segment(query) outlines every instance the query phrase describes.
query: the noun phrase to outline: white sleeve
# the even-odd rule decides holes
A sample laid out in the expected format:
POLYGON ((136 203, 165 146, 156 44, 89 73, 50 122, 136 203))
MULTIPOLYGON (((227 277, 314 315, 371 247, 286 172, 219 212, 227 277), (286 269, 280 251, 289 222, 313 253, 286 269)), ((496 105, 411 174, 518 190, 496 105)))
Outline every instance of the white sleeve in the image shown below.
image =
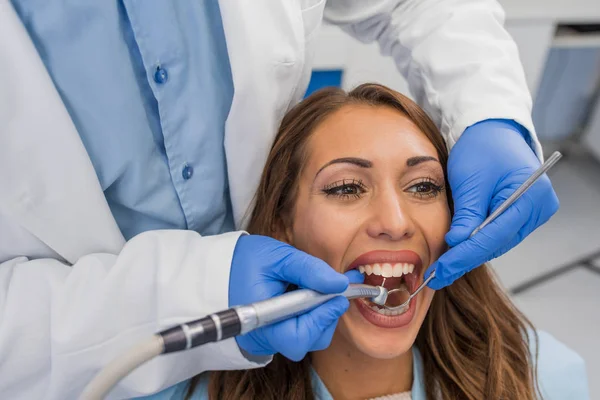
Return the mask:
POLYGON ((537 140, 531 116, 532 102, 516 45, 503 26, 505 12, 495 0, 375 0, 367 2, 363 0, 328 0, 324 15, 327 20, 341 26, 344 30, 363 42, 378 42, 383 54, 392 56, 400 70, 407 80, 412 93, 440 128, 449 146, 453 146, 467 127, 485 119, 498 118, 514 120, 529 130, 532 148, 541 158, 541 146, 537 140))
MULTIPOLYGON (((98 371, 106 364, 141 340, 165 328, 227 308, 230 265, 234 247, 241 232, 205 237, 191 231, 151 231, 139 235, 128 242, 119 255, 93 254, 83 257, 72 267, 52 259, 29 260, 23 257, 11 259, 0 264, 0 392, 4 399, 75 399, 98 371)), ((206 370, 244 369, 260 366, 246 360, 233 339, 187 351, 158 357, 123 380, 111 394, 111 398, 126 398, 153 393, 206 370)))

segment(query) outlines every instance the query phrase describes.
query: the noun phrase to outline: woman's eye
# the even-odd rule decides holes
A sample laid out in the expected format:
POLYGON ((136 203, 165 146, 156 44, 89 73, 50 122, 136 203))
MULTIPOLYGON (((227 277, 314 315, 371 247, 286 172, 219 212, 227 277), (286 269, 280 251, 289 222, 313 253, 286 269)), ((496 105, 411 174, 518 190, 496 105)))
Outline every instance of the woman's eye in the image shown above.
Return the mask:
POLYGON ((328 196, 334 196, 344 198, 348 198, 351 196, 358 198, 365 192, 365 188, 361 181, 349 180, 351 181, 346 181, 336 182, 323 188, 323 192, 328 196))
POLYGON ((410 187, 408 191, 420 197, 434 197, 438 195, 444 188, 438 185, 433 182, 429 181, 424 181, 416 184, 410 187))

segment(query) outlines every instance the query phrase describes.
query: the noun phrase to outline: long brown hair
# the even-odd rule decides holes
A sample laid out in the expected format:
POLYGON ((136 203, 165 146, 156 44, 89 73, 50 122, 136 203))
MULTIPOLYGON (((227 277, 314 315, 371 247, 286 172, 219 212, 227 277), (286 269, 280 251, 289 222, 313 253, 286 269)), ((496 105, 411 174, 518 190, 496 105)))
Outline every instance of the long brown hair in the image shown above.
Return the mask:
MULTIPOLYGON (((449 286, 436 292, 427 315, 416 339, 416 345, 422 355, 425 391, 428 399, 456 400, 509 399, 534 400, 538 391, 533 357, 530 352, 530 333, 537 339, 531 323, 516 309, 500 287, 488 266, 484 265, 468 273, 449 286)), ((305 146, 311 134, 320 123, 341 107, 352 104, 393 108, 407 117, 425 134, 435 147, 446 175, 448 152, 441 134, 431 120, 419 106, 405 96, 381 85, 363 84, 349 93, 332 88, 322 90, 310 96, 288 112, 283 120, 268 158, 258 189, 248 228, 249 233, 276 236, 283 231, 295 201, 298 181, 306 156, 305 146)), ((275 354, 273 361, 264 368, 248 370, 211 372, 208 394, 211 400, 233 400, 246 399, 277 400, 281 399, 302 400, 314 399, 311 385, 309 357, 297 363, 275 354)), ((192 393, 199 380, 195 377, 187 394, 192 393)), ((449 194, 450 209, 453 203, 449 194)))

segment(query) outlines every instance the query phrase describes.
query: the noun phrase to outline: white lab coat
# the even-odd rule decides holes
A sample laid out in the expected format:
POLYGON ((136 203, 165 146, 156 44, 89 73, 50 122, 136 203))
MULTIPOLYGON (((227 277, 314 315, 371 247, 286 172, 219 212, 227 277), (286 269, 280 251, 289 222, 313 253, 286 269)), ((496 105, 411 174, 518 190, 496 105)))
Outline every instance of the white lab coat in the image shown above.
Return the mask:
MULTIPOLYGON (((144 233, 125 243, 106 201, 85 148, 43 64, 9 1, 0 0, 0 397, 14 399, 74 399, 99 369, 139 340, 163 328, 227 307, 230 261, 239 232, 207 238, 188 231, 156 231, 144 233)), ((428 109, 451 147, 467 126, 486 118, 511 118, 530 130, 537 154, 541 155, 530 116, 531 102, 515 45, 503 28, 503 11, 494 0, 330 0, 325 8, 325 0, 219 0, 235 88, 232 106, 226 125, 225 144, 232 203, 237 227, 243 228, 242 217, 248 209, 276 129, 287 109, 302 98, 310 76, 311 44, 324 16, 363 41, 378 40, 384 53, 391 55, 408 79, 414 95, 428 109)), ((112 395, 113 399, 152 393, 205 370, 238 369, 258 366, 242 356, 233 339, 159 358, 142 367, 120 383, 112 395)))

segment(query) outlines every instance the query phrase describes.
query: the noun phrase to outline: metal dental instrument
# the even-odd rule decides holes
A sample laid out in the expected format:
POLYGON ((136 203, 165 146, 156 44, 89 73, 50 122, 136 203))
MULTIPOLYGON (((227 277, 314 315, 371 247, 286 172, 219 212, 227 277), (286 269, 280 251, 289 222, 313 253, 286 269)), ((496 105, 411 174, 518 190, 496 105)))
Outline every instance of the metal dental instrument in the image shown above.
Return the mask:
POLYGON ((211 342, 216 342, 247 333, 258 328, 278 322, 306 312, 335 297, 342 295, 349 299, 366 298, 379 305, 384 305, 387 299, 387 289, 381 286, 373 286, 362 284, 350 284, 346 290, 340 294, 323 294, 307 289, 294 290, 273 298, 248 305, 233 307, 226 310, 209 315, 203 318, 182 324, 155 334, 110 363, 88 384, 80 398, 84 400, 101 400, 122 379, 135 369, 155 357, 163 354, 185 350, 211 342))
MULTIPOLYGON (((471 233, 469 237, 470 239, 501 214, 519 198, 545 173, 562 157, 561 153, 556 150, 546 161, 543 165, 539 168, 510 196, 471 233)), ((383 305, 384 308, 391 311, 402 311, 402 313, 406 312, 411 301, 435 276, 435 269, 429 276, 409 297, 405 302, 397 306, 392 307, 383 305)), ((396 292, 405 291, 402 289, 392 289, 388 291, 388 295, 396 292)))

